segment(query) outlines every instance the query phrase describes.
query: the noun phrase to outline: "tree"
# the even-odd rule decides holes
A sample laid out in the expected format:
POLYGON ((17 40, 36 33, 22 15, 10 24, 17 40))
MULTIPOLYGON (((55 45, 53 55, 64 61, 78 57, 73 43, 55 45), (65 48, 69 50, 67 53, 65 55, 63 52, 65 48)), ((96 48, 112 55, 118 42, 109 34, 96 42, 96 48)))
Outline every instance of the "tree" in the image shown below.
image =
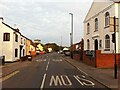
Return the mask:
POLYGON ((43 46, 46 48, 52 48, 52 50, 56 52, 59 51, 59 46, 55 43, 48 43, 43 46))

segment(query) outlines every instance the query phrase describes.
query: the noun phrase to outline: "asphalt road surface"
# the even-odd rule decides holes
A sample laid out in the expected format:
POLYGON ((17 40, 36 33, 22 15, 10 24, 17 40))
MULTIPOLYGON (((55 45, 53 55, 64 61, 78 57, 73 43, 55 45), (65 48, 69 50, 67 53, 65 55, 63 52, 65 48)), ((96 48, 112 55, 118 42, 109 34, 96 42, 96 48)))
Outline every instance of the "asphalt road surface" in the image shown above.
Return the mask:
POLYGON ((61 88, 61 89, 65 88, 70 89, 92 89, 99 90, 95 88, 109 90, 104 86, 102 85, 98 82, 89 77, 89 75, 87 75, 74 67, 63 59, 63 57, 59 54, 55 53, 52 53, 48 54, 36 56, 38 57, 30 63, 29 64, 28 66, 23 68, 23 67, 17 70, 11 74, 5 77, 5 78, 2 82, 2 86, 3 90, 5 89, 3 88, 30 88, 42 90, 45 89, 61 88))

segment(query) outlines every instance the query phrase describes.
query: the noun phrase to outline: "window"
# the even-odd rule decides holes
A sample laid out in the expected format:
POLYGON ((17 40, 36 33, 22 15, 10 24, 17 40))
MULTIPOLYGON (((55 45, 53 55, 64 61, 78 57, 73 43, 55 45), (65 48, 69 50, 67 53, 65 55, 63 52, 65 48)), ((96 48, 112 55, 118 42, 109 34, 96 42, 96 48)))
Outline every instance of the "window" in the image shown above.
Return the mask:
POLYGON ((95 31, 98 31, 98 18, 96 18, 95 21, 95 31))
POLYGON ((15 57, 18 57, 18 49, 15 49, 15 57))
POLYGON ((105 27, 109 26, 110 22, 110 16, 109 12, 106 12, 105 15, 105 27))
POLYGON ((109 35, 106 35, 105 38, 105 49, 106 51, 110 51, 110 39, 109 35))
POLYGON ((23 44, 23 39, 21 37, 21 44, 23 44))
POLYGON ((88 38, 87 43, 87 50, 91 49, 90 48, 90 42, 88 38))
POLYGON ((4 33, 3 37, 3 41, 10 41, 10 33, 4 33))
POLYGON ((24 40, 24 46, 25 44, 25 38, 24 40))
POLYGON ((90 32, 90 25, 91 24, 87 23, 87 34, 91 33, 90 32))
POLYGON ((19 35, 15 34, 15 41, 18 42, 18 36, 19 35))
POLYGON ((100 40, 99 43, 99 47, 102 48, 102 40, 100 40))

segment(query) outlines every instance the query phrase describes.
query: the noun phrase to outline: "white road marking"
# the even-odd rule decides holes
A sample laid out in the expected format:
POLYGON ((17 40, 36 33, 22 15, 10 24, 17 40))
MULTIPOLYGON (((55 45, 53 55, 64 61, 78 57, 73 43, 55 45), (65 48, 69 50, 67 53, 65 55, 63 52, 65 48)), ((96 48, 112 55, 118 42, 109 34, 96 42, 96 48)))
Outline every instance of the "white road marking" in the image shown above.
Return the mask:
POLYGON ((16 71, 0 79, 0 82, 4 81, 12 77, 21 71, 16 71))
POLYGON ((89 75, 87 73, 83 71, 79 68, 77 68, 78 70, 86 75, 89 75))
POLYGON ((41 59, 43 60, 36 60, 36 62, 43 62, 44 61, 45 63, 46 59, 41 59))
POLYGON ((55 76, 52 75, 51 78, 49 85, 50 86, 54 85, 55 86, 59 86, 57 85, 62 86, 64 85, 65 86, 71 86, 72 84, 72 83, 68 77, 69 76, 65 75, 57 76, 59 75, 55 76))
POLYGON ((59 60, 62 61, 62 59, 59 60))
POLYGON ((80 78, 78 75, 73 77, 82 85, 89 86, 94 86, 96 84, 91 81, 87 79, 83 78, 80 78))
POLYGON ((67 77, 69 76, 63 75, 65 76, 61 75, 61 79, 64 85, 67 86, 71 86, 72 84, 69 78, 67 77), (65 83, 65 80, 62 78, 65 77, 67 79, 68 83, 65 83))
POLYGON ((84 84, 75 76, 74 77, 83 87, 84 84))
POLYGON ((58 60, 58 62, 63 60, 61 59, 57 60, 56 58, 56 60, 54 59, 52 60, 57 62, 58 60))
POLYGON ((45 61, 46 61, 46 59, 42 60, 45 61))
POLYGON ((46 73, 45 73, 42 81, 41 88, 42 89, 43 89, 45 82, 46 77, 46 73))
POLYGON ((35 60, 38 62, 40 62, 40 60, 35 60))
POLYGON ((46 67, 46 72, 48 69, 48 64, 46 67))
POLYGON ((48 66, 49 64, 51 62, 48 62, 48 66))
POLYGON ((80 75, 84 78, 86 77, 84 75, 80 75))
POLYGON ((53 82, 56 87, 58 84, 58 82, 61 87, 62 85, 62 83, 58 75, 56 77, 52 75, 49 86, 52 86, 53 82))

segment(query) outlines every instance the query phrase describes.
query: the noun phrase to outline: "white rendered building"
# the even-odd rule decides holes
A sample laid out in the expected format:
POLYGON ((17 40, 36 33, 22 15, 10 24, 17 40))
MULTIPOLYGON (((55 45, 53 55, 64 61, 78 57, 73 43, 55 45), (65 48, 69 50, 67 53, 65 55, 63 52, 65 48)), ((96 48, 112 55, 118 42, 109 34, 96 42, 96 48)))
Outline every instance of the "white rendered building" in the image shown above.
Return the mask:
POLYGON ((114 15, 116 18, 116 26, 117 24, 116 29, 117 29, 116 36, 116 52, 119 53, 120 53, 120 27, 119 29, 120 25, 120 2, 115 2, 111 0, 101 0, 103 1, 98 0, 94 0, 94 1, 84 21, 84 48, 85 52, 87 50, 101 50, 101 53, 114 53, 114 43, 112 41, 112 35, 114 32, 113 23, 114 25, 113 20, 114 15))

